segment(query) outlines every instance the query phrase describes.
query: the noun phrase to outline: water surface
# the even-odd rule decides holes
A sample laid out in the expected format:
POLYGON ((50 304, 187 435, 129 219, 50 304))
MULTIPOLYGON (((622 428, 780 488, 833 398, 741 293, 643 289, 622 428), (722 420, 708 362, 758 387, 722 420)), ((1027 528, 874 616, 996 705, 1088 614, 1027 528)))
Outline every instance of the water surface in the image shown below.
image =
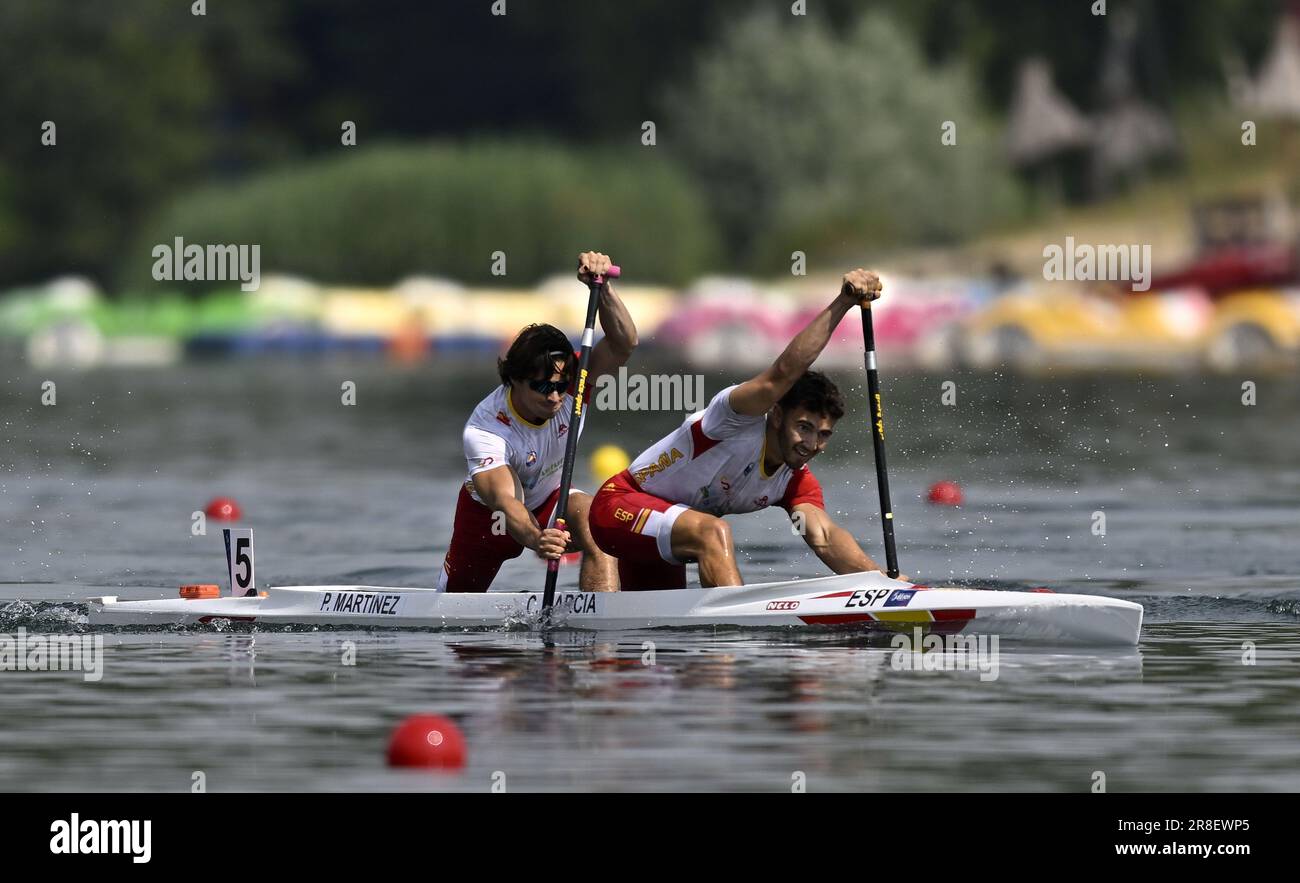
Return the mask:
MULTIPOLYGON (((1300 385, 1258 377, 1258 405, 1242 405, 1241 378, 886 376, 887 432, 902 567, 922 582, 1105 593, 1143 603, 1147 617, 1141 646, 1126 651, 1002 645, 996 681, 969 671, 896 671, 888 647, 846 631, 704 630, 605 633, 417 632, 226 628, 104 630, 104 679, 91 684, 75 673, 0 672, 0 788, 7 790, 189 790, 194 771, 204 772, 209 790, 487 790, 502 772, 509 790, 789 790, 800 773, 809 790, 1088 790, 1100 770, 1110 790, 1300 790, 1300 561, 1300 385), (469 744, 468 769, 452 776, 390 771, 382 763, 388 732, 413 712, 445 713, 460 722, 469 744), (959 480, 967 503, 948 510, 922 502, 930 482, 959 480), (942 381, 957 382, 957 406, 941 404, 942 381), (355 646, 356 666, 341 664, 348 642, 355 646)), ((98 594, 153 597, 187 581, 221 582, 225 567, 218 526, 194 537, 190 514, 219 492, 237 498, 256 533, 259 583, 431 585, 445 549, 461 470, 459 435, 465 416, 493 382, 487 359, 395 371, 365 362, 191 363, 168 372, 120 371, 41 377, 11 366, 0 392, 0 633, 85 633, 85 599, 98 594), (57 405, 40 405, 42 380, 57 382, 57 405), (357 383, 357 406, 342 406, 340 384, 357 383)), ((880 558, 879 514, 858 375, 839 377, 851 402, 829 451, 814 464, 832 512, 880 558)), ((732 519, 748 582, 825 574, 777 510, 732 519)), ((593 412, 583 450, 611 441, 636 452, 679 422, 681 414, 593 412)), ((540 587, 544 569, 528 553, 502 570, 499 587, 540 587)), ((707 394, 737 378, 707 376, 707 394)), ((583 462, 578 484, 594 486, 583 462)))

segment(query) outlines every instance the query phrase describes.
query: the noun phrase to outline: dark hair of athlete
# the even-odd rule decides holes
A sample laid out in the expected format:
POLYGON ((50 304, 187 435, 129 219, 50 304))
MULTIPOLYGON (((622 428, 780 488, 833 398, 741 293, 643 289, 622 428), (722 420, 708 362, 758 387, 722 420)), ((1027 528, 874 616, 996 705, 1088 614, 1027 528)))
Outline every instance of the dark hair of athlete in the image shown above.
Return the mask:
POLYGON ((827 416, 834 420, 838 420, 844 416, 844 401, 836 385, 822 372, 810 370, 804 373, 778 402, 784 412, 800 408, 827 416))
POLYGON ((512 379, 516 380, 549 379, 554 372, 555 362, 562 362, 564 366, 563 374, 571 380, 577 376, 577 358, 568 337, 557 328, 548 324, 530 324, 521 331, 512 343, 504 358, 499 358, 497 363, 498 373, 503 385, 509 386, 512 379))

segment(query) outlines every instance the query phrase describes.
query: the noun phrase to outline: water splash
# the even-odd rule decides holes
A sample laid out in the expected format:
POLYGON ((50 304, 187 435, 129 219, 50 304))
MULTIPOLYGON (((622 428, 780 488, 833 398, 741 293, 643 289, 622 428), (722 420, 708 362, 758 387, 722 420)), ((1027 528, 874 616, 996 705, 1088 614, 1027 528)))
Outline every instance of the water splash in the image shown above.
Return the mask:
POLYGON ((77 603, 38 601, 31 602, 19 599, 0 603, 0 633, 12 632, 22 627, 33 632, 44 632, 77 633, 90 631, 86 605, 77 603))

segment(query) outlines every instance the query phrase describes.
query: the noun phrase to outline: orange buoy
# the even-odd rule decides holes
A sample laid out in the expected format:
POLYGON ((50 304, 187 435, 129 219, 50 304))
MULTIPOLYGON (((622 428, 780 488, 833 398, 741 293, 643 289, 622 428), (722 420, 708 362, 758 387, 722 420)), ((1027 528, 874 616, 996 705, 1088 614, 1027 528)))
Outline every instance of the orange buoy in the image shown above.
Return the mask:
POLYGON ((957 483, 945 480, 934 483, 930 486, 927 499, 930 503, 938 505, 959 506, 963 501, 963 492, 957 483))
POLYGON ((226 497, 216 497, 209 502, 205 509, 205 515, 209 518, 220 521, 237 521, 242 518, 241 509, 233 499, 226 497))
POLYGON ((398 767, 417 767, 447 769, 462 769, 466 760, 466 747, 463 735, 454 722, 440 715, 418 714, 407 718, 394 731, 390 740, 387 755, 388 765, 398 767))

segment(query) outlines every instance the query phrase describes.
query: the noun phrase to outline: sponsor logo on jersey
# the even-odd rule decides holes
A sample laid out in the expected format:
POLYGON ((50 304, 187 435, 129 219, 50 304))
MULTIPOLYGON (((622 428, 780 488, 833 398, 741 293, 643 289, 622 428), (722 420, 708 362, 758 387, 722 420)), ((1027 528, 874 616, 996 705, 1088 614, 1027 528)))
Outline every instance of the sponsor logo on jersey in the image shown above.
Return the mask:
POLYGON ((643 483, 649 478, 658 473, 667 469, 674 463, 685 456, 675 447, 669 452, 661 453, 656 461, 636 471, 633 476, 639 484, 643 483))
POLYGON ((624 522, 631 521, 635 516, 635 514, 618 506, 615 512, 615 518, 620 521, 624 522))
POLYGON ((568 425, 566 424, 559 424, 557 431, 557 437, 563 437, 567 433, 568 425))
POLYGON ((494 458, 489 456, 490 457, 483 457, 479 459, 478 464, 481 467, 485 467, 490 465, 494 462, 494 458))
POLYGON ((499 410, 496 415, 495 419, 503 424, 507 426, 511 425, 509 418, 504 411, 499 410))
POLYGON ((759 508, 767 507, 769 504, 769 498, 766 494, 761 497, 757 498, 753 501, 755 506, 759 508))
POLYGON ((525 466, 530 466, 534 464, 538 459, 538 455, 536 451, 531 451, 527 454, 525 466))
POLYGON ((743 471, 743 475, 747 476, 751 473, 754 468, 756 464, 752 462, 747 465, 743 471))

